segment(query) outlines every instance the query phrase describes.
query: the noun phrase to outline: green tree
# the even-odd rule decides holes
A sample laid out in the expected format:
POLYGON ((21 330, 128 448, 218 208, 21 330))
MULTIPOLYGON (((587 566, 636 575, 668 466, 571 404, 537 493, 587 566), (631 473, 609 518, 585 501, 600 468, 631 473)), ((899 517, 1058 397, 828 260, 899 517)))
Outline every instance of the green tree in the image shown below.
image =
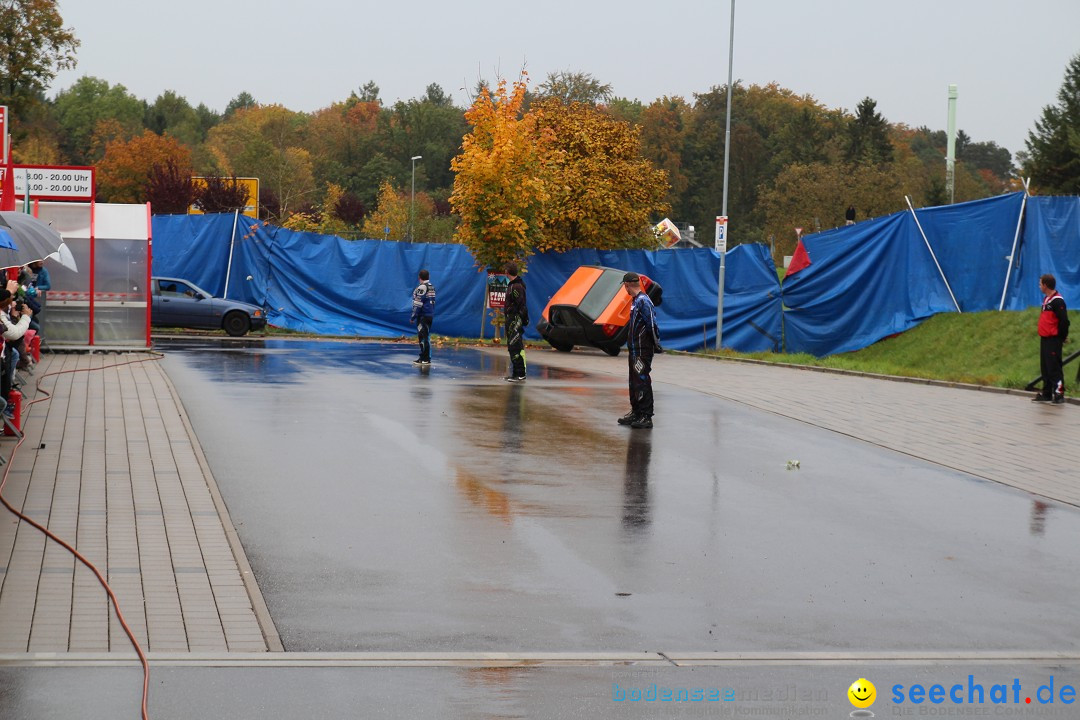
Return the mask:
POLYGON ((761 201, 765 221, 765 233, 775 238, 776 261, 782 260, 782 256, 792 254, 797 241, 795 227, 802 227, 806 233, 815 232, 818 226, 824 229, 844 225, 844 211, 850 203, 858 209, 860 217, 885 215, 905 208, 900 179, 888 167, 875 165, 846 166, 838 163, 818 163, 811 165, 790 165, 782 171, 768 189, 762 193, 761 201))
POLYGON ((772 166, 778 171, 791 164, 812 164, 827 161, 826 145, 828 133, 825 123, 818 113, 809 107, 803 107, 793 118, 780 129, 775 139, 777 152, 773 156, 772 166))
POLYGON ((958 159, 973 168, 981 170, 989 170, 998 178, 1003 181, 1009 178, 1015 171, 1012 160, 1012 154, 1005 148, 1000 146, 995 142, 990 141, 986 142, 972 142, 966 145, 962 154, 958 152, 958 159))
POLYGON ((411 156, 422 155, 422 160, 416 163, 417 189, 450 188, 455 181, 450 162, 460 151, 462 139, 468 129, 462 110, 454 105, 438 84, 431 84, 422 99, 396 102, 383 118, 384 123, 380 128, 380 147, 397 166, 394 176, 400 185, 411 181, 411 156))
POLYGON ((144 122, 146 127, 159 135, 168 134, 193 148, 206 139, 205 115, 201 116, 188 102, 184 97, 178 95, 169 89, 157 97, 153 104, 147 106, 144 122))
POLYGON ((878 164, 890 162, 893 157, 893 148, 889 136, 889 124, 881 114, 876 111, 876 101, 868 97, 862 100, 857 107, 856 114, 848 126, 845 158, 847 162, 858 164, 878 164))
POLYGON ((1032 178, 1034 184, 1043 192, 1062 194, 1080 194, 1080 53, 1070 60, 1066 70, 1064 81, 1057 95, 1058 103, 1044 108, 1026 142, 1027 153, 1024 171, 1032 178))
POLYGON ((64 133, 63 148, 70 159, 76 164, 94 164, 101 159, 105 147, 100 145, 95 153, 94 134, 102 121, 115 121, 125 138, 133 137, 142 131, 145 110, 143 102, 128 92, 123 85, 111 85, 106 81, 90 76, 83 76, 71 87, 58 93, 54 104, 56 118, 64 133))
POLYGON ((358 100, 355 95, 345 102, 339 102, 311 114, 305 134, 304 145, 312 155, 314 176, 321 187, 336 185, 361 196, 365 190, 371 191, 366 194, 369 201, 374 199, 381 176, 371 186, 364 186, 359 178, 364 166, 377 150, 377 122, 380 109, 377 104, 358 100))
POLYGON ((0 0, 0 105, 7 105, 18 119, 32 107, 40 104, 45 91, 60 70, 74 68, 76 63, 75 51, 79 44, 72 28, 64 28, 57 0, 0 0))
POLYGON ((311 152, 304 147, 304 134, 309 118, 306 114, 290 111, 280 105, 250 107, 238 110, 209 132, 207 144, 223 173, 240 177, 255 177, 260 179, 261 187, 279 204, 277 219, 287 218, 291 212, 316 199, 311 152))
POLYGON ((362 102, 370 102, 382 105, 379 97, 380 89, 374 81, 367 81, 360 89, 357 99, 362 102))
POLYGON ((612 98, 612 85, 602 83, 589 73, 566 71, 550 72, 544 82, 539 85, 536 96, 541 99, 556 98, 567 104, 577 102, 594 105, 607 104, 612 98))
MULTIPOLYGON (((610 101, 607 107, 612 116, 616 119, 625 121, 635 125, 640 125, 644 124, 643 115, 646 107, 640 100, 624 98, 615 98, 610 101)), ((647 142, 643 138, 643 143, 647 142)))
POLYGON ((239 110, 257 107, 258 104, 252 95, 246 91, 242 91, 228 103, 223 114, 223 119, 228 119, 239 110))

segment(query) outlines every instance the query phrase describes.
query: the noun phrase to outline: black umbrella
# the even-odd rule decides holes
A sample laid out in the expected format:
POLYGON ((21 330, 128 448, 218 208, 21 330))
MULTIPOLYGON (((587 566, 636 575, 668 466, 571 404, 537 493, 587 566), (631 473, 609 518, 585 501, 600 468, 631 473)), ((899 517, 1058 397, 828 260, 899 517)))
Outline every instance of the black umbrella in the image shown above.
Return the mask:
POLYGON ((67 249, 60 233, 48 224, 30 215, 14 211, 0 212, 0 268, 20 267, 29 263, 42 260, 49 256, 67 249), (10 243, 3 242, 6 238, 10 243))

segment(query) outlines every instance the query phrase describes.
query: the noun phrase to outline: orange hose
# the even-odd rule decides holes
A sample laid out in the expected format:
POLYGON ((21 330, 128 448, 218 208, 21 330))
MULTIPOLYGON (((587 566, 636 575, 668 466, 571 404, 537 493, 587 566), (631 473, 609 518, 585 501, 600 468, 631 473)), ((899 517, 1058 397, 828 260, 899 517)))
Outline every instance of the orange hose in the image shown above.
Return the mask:
MULTIPOLYGON (((0 501, 4 507, 23 521, 42 532, 45 536, 62 546, 84 565, 93 572, 106 592, 113 606, 120 623, 134 648, 144 669, 141 710, 143 720, 149 720, 148 707, 149 665, 145 654, 124 617, 115 594, 97 567, 71 545, 37 522, 25 515, 9 503, 3 493, 15 456, 25 439, 23 434, 14 448, 0 482, 0 501)), ((108 365, 97 368, 89 368, 66 370, 49 373, 40 377, 36 384, 36 390, 45 395, 28 402, 28 406, 51 399, 51 394, 41 388, 41 382, 46 378, 63 374, 99 370, 162 359, 164 355, 158 354, 153 357, 108 365)))

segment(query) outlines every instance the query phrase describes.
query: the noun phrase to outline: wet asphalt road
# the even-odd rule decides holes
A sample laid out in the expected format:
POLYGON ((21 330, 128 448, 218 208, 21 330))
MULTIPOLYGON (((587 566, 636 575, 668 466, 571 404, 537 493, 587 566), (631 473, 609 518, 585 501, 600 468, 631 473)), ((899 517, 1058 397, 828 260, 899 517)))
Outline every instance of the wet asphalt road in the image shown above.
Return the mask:
POLYGON ((794 421, 698 393, 658 385, 656 430, 635 432, 614 423, 628 407, 624 383, 543 366, 543 353, 533 352, 526 386, 507 385, 505 358, 472 349, 438 349, 429 372, 410 365, 416 350, 406 345, 270 340, 260 347, 168 345, 165 363, 194 425, 287 650, 321 651, 963 650, 1010 649, 1077 650, 1080 644, 1079 512, 794 421))
MULTIPOLYGON (((876 717, 1013 717, 1066 719, 1076 717, 1077 704, 1062 704, 1061 692, 1066 684, 1080 689, 1080 666, 1074 662, 1010 665, 975 663, 910 666, 878 663, 676 668, 606 667, 580 668, 318 668, 212 668, 158 667, 152 676, 151 717, 160 720, 196 718, 227 718, 231 720, 302 719, 437 718, 441 720, 536 718, 664 718, 740 717, 848 719, 853 708, 845 694, 851 683, 864 676, 876 685, 877 699, 872 709, 876 717), (959 683, 961 702, 911 702, 906 694, 915 683, 926 689, 940 683, 947 692, 959 683), (676 691, 701 689, 703 698, 714 696, 717 700, 667 702, 647 699, 652 688, 676 691), (1006 703, 993 703, 990 694, 994 683, 1009 687, 1006 703), (1038 687, 1049 686, 1053 677, 1054 703, 1039 704, 1038 687), (904 686, 904 702, 894 704, 892 688, 898 684, 904 686), (1020 681, 1020 703, 1011 702, 1013 680, 1020 681), (974 690, 968 703, 969 674, 972 684, 982 687, 982 703, 974 690), (631 700, 633 689, 641 699, 631 700)), ((39 720, 43 718, 78 718, 82 720, 109 720, 138 717, 140 672, 133 668, 0 668, 0 720, 39 720)))

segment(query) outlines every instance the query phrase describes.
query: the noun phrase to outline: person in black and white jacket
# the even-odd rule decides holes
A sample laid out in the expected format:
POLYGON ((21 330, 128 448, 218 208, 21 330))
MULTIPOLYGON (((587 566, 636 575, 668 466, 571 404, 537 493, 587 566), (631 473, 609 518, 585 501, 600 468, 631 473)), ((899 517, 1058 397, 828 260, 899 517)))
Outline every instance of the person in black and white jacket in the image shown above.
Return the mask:
POLYGON ((436 292, 430 280, 429 270, 423 269, 418 272, 419 285, 414 289, 412 296, 412 311, 410 322, 417 330, 420 353, 418 359, 412 362, 416 365, 431 365, 430 331, 433 322, 436 292))

